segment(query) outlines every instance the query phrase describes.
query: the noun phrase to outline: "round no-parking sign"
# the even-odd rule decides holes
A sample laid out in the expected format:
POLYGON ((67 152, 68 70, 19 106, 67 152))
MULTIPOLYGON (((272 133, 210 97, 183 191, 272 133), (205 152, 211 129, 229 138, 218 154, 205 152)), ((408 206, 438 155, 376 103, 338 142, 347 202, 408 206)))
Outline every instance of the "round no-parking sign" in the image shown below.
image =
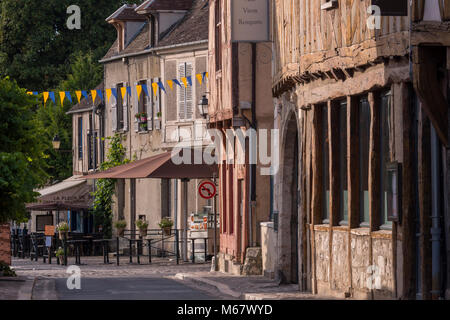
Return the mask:
POLYGON ((210 199, 215 196, 216 192, 216 188, 215 183, 209 180, 206 180, 199 183, 198 190, 200 196, 205 199, 210 199))

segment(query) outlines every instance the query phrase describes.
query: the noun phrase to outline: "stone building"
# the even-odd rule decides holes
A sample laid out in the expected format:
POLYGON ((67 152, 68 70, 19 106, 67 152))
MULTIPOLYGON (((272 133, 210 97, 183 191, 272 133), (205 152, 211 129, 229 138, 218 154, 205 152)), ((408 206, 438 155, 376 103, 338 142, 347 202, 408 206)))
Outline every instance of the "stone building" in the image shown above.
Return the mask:
MULTIPOLYGON (((206 78, 197 79, 196 75, 207 72, 208 16, 207 2, 200 0, 185 0, 172 2, 148 0, 139 5, 124 5, 106 19, 111 24, 117 29, 117 39, 108 52, 100 61, 104 66, 104 88, 116 88, 117 99, 112 94, 105 110, 105 135, 110 136, 116 133, 120 134, 129 159, 139 160, 170 151, 179 142, 203 144, 206 122, 197 109, 197 102, 206 92, 206 78), (136 89, 137 85, 146 85, 149 95, 142 91, 139 99, 136 89), (137 114, 145 112, 148 119, 145 124, 138 120, 137 114), (131 93, 121 97, 121 87, 130 87, 131 93), (188 85, 182 84, 182 77, 192 82, 188 85), (167 84, 174 79, 179 79, 179 85, 172 82, 173 86, 167 84)), ((128 225, 127 229, 135 230, 135 221, 140 218, 149 221, 149 229, 159 229, 158 224, 162 217, 171 217, 176 223, 175 228, 187 230, 187 219, 185 215, 203 210, 205 203, 196 192, 197 180, 188 181, 179 179, 118 179, 117 188, 113 209, 114 220, 125 219, 128 225)))
POLYGON ((233 134, 240 130, 244 136, 249 137, 250 130, 271 129, 273 125, 273 112, 270 81, 272 49, 270 43, 263 42, 259 43, 232 42, 231 17, 231 0, 210 0, 209 5, 209 88, 210 93, 209 106, 209 128, 220 130, 222 138, 219 163, 220 231, 220 250, 218 258, 219 270, 236 274, 260 274, 261 244, 261 233, 260 222, 269 220, 271 203, 270 190, 270 176, 260 174, 265 165, 260 163, 250 164, 249 157, 249 147, 254 141, 241 142, 237 139, 226 141, 227 130, 233 134), (256 269, 250 270, 245 266, 260 265, 256 269), (229 153, 226 149, 227 145, 232 146, 229 153))
POLYGON ((448 296, 449 265, 448 142, 448 80, 449 60, 448 25, 450 1, 413 0, 409 9, 409 0, 390 8, 385 6, 390 1, 353 0, 349 1, 273 0, 272 5, 273 38, 274 44, 273 95, 275 99, 275 127, 280 129, 280 170, 275 179, 275 211, 279 212, 275 237, 272 260, 276 276, 286 283, 298 283, 300 290, 314 293, 368 299, 387 298, 410 299, 427 299, 448 296), (368 9, 371 4, 380 4, 381 15, 379 27, 368 9))

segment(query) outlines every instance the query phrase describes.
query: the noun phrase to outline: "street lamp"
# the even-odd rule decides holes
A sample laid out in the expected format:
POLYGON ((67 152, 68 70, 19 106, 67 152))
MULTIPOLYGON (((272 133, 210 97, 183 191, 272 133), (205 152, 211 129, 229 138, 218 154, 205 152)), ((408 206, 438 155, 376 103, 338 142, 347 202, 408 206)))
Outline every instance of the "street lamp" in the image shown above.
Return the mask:
POLYGON ((209 102, 206 96, 207 95, 203 95, 201 100, 200 100, 198 105, 199 107, 201 116, 205 119, 207 118, 208 112, 208 108, 209 102))
POLYGON ((61 141, 60 140, 59 136, 56 134, 53 139, 52 142, 53 147, 55 150, 59 150, 61 141))

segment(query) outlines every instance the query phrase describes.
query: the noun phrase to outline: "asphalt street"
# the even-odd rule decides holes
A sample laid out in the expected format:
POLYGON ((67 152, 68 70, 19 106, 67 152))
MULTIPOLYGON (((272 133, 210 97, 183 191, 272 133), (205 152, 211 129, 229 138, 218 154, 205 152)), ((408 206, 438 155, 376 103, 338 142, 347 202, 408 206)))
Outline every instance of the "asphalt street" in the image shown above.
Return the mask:
POLYGON ((202 300, 217 299, 217 298, 204 292, 184 285, 176 281, 170 279, 157 277, 147 277, 143 278, 87 278, 81 279, 81 289, 68 289, 65 278, 56 279, 56 290, 57 298, 61 300, 202 300))

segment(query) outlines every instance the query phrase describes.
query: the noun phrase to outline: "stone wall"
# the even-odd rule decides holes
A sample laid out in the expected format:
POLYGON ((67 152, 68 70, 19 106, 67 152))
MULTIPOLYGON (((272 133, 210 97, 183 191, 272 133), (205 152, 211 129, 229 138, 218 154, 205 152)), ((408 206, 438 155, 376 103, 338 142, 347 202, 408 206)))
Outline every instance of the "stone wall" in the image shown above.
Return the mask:
POLYGON ((9 224, 2 224, 4 225, 0 225, 0 261, 3 262, 8 263, 6 264, 11 265, 11 257, 10 236, 10 228, 9 224))
POLYGON ((276 251, 272 249, 276 247, 276 238, 277 236, 274 230, 274 222, 260 222, 261 228, 261 240, 262 262, 262 267, 263 275, 270 278, 274 278, 275 270, 276 251))

